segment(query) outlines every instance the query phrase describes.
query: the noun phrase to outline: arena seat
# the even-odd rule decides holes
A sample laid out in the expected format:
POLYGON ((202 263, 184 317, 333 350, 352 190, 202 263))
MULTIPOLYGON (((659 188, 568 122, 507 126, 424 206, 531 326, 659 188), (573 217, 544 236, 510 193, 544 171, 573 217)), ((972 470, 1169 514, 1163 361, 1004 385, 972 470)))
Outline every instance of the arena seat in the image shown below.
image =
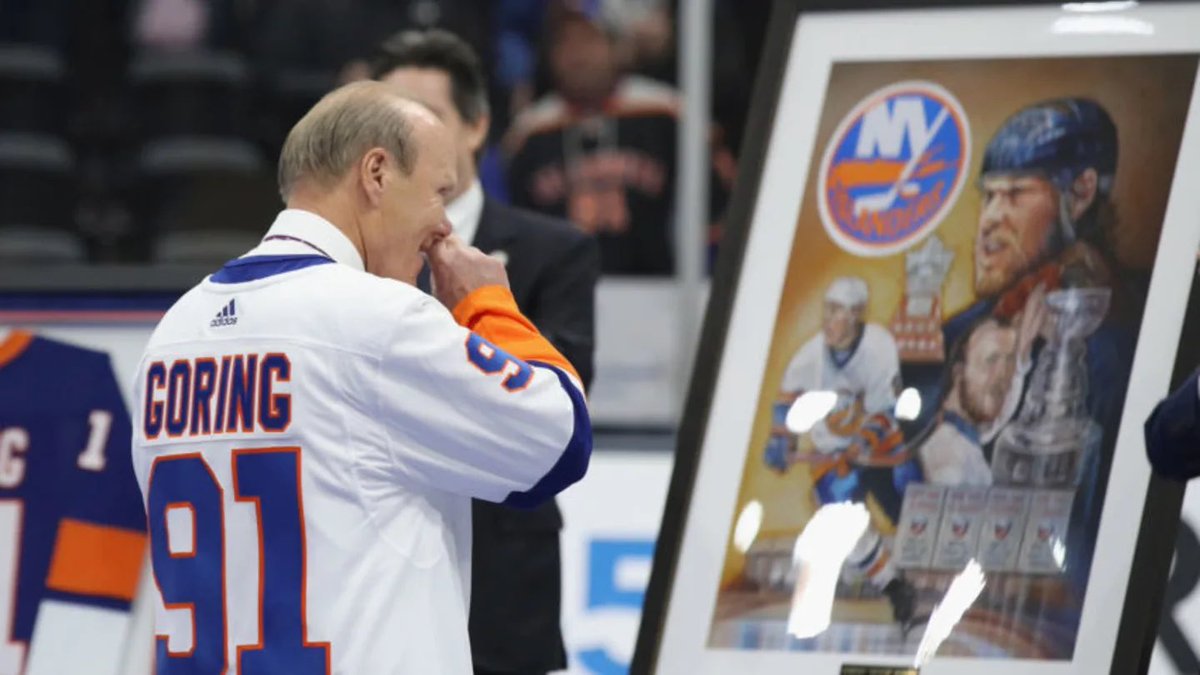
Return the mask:
POLYGON ((280 206, 274 175, 255 146, 247 141, 224 138, 177 137, 151 142, 144 146, 137 160, 135 185, 130 197, 140 229, 159 242, 153 247, 152 257, 165 256, 172 260, 207 258, 207 248, 221 248, 220 232, 253 233, 256 241, 267 228, 280 206), (188 241, 197 247, 196 253, 188 254, 178 248, 188 241), (194 240, 185 232, 199 234, 194 240), (207 235, 214 238, 212 242, 205 242, 207 235))
POLYGON ((73 228, 76 193, 75 159, 70 147, 59 137, 40 134, 11 132, 0 134, 0 226, 16 225, 68 230, 73 228))
POLYGON ((56 51, 40 46, 0 42, 0 131, 27 131, 59 134, 64 130, 66 121, 66 68, 62 58, 56 51))
POLYGON ((137 56, 129 67, 128 81, 132 94, 133 111, 140 123, 139 133, 143 140, 175 135, 252 136, 248 127, 248 100, 250 95, 251 73, 247 63, 235 54, 219 52, 182 52, 178 53, 144 53, 137 56))
POLYGON ((0 225, 0 264, 20 263, 25 264, 82 263, 87 257, 87 248, 82 238, 75 233, 59 229, 33 226, 11 225, 0 225))

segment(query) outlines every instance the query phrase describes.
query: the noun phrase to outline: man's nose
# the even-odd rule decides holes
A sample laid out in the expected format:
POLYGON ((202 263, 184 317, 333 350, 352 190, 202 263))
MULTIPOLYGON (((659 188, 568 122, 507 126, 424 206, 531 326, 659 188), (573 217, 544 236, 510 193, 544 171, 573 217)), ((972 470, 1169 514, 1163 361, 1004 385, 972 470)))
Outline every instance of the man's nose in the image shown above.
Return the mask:
POLYGON ((987 234, 1002 221, 1004 210, 1004 199, 999 196, 994 196, 983 204, 980 216, 980 229, 982 234, 987 234))

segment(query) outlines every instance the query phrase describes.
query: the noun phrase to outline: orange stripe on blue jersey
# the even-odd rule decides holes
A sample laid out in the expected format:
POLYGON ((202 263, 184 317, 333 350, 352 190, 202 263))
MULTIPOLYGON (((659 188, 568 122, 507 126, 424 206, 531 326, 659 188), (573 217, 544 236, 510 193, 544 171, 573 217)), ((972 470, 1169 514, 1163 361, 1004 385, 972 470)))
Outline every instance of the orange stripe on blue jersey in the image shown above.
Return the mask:
POLYGON ((577 381, 581 381, 577 372, 569 362, 536 328, 520 311, 509 289, 496 285, 476 289, 460 302, 453 310, 454 319, 460 324, 517 359, 551 365, 568 373, 577 381))
POLYGON ((46 583, 49 589, 81 595, 113 598, 126 601, 133 600, 138 583, 147 538, 143 533, 71 519, 63 519, 59 526, 52 560, 46 583))
POLYGON ((3 367, 21 355, 29 345, 33 339, 33 335, 25 331, 15 330, 2 342, 0 342, 0 367, 3 367))

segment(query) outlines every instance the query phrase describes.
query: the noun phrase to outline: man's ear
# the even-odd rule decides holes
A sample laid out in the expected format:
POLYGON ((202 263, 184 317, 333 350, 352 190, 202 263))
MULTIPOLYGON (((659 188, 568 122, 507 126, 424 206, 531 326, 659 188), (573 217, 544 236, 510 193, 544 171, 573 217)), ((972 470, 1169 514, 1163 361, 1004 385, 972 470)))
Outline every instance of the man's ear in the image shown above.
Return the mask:
POLYGON ((1098 191, 1098 175, 1095 169, 1089 168, 1082 172, 1073 182, 1071 188, 1071 198, 1070 211, 1072 220, 1077 220, 1089 209, 1094 202, 1098 191))
POLYGON ((360 162, 359 171, 359 182, 369 203, 375 208, 381 203, 386 182, 389 163, 389 157, 386 151, 381 148, 372 148, 366 152, 360 162))
POLYGON ((473 122, 468 122, 464 120, 464 125, 466 129, 468 146, 473 156, 477 156, 487 139, 490 126, 490 116, 487 114, 481 114, 478 119, 473 122))

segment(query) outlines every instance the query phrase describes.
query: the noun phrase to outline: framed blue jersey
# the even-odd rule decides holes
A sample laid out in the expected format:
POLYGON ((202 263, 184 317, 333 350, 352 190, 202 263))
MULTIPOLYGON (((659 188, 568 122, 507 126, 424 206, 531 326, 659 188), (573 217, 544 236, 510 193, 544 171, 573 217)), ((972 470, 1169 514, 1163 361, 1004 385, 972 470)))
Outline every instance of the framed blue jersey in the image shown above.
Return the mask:
POLYGON ((130 419, 107 354, 14 330, 0 337, 0 673, 22 673, 41 606, 51 601, 127 612, 136 592, 145 549, 145 516, 130 460, 130 419))

